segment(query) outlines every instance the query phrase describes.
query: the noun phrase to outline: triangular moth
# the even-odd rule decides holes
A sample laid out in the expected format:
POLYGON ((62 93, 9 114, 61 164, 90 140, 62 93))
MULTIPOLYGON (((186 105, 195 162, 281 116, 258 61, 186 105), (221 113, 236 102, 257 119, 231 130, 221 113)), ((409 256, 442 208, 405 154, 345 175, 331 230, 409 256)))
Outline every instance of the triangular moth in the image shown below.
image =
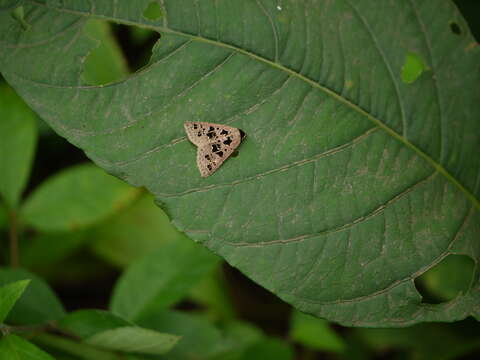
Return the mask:
POLYGON ((185 122, 184 127, 188 138, 193 144, 197 146, 197 165, 202 177, 207 177, 217 170, 222 164, 235 150, 240 144, 242 140, 242 133, 240 129, 235 128, 219 124, 204 122, 185 122))

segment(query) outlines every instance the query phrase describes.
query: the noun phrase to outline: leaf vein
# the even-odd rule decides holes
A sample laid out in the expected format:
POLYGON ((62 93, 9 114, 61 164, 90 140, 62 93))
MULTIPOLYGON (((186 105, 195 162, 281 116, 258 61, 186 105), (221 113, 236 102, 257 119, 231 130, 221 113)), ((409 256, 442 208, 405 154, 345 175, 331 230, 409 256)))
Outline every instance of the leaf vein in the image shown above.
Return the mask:
POLYGON ((403 125, 403 130, 402 137, 407 139, 408 126, 407 124, 403 100, 401 96, 397 81, 395 77, 391 66, 387 59, 386 55, 379 43, 377 38, 373 32, 369 24, 356 7, 351 4, 349 0, 345 0, 348 5, 353 9, 355 14, 365 28, 380 55, 389 75, 395 90, 397 100, 401 114, 402 121, 403 125))
POLYGON ((382 204, 366 215, 363 215, 350 222, 334 228, 320 231, 315 233, 306 234, 287 239, 283 239, 253 243, 245 242, 241 243, 237 242, 238 243, 225 242, 228 244, 237 247, 260 247, 281 244, 285 244, 299 242, 312 238, 325 235, 329 235, 335 233, 340 232, 362 223, 379 214, 384 212, 387 208, 395 203, 409 193, 435 178, 438 173, 439 172, 435 171, 426 177, 418 181, 389 200, 386 203, 382 204))
MULTIPOLYGON (((436 76, 432 76, 432 80, 434 85, 436 102, 439 110, 439 118, 440 124, 439 128, 440 138, 440 155, 439 157, 440 161, 443 161, 444 146, 445 140, 444 142, 443 121, 443 111, 440 100, 440 96, 438 84, 436 76)), ((432 47, 426 31, 425 26, 419 14, 418 9, 414 3, 410 0, 409 1, 415 15, 415 18, 419 24, 420 30, 425 40, 425 43, 428 51, 433 73, 435 68, 432 47)))
POLYGON ((279 49, 278 51, 279 45, 279 39, 276 27, 275 26, 272 18, 263 5, 260 0, 256 0, 256 2, 261 10, 267 18, 272 29, 273 36, 274 40, 274 62, 278 62, 278 55, 279 49))
POLYGON ((168 197, 177 197, 186 195, 191 193, 209 191, 218 188, 228 186, 233 186, 261 178, 278 172, 283 171, 310 163, 322 158, 336 154, 355 145, 365 139, 378 130, 378 127, 372 127, 362 134, 346 143, 312 156, 269 170, 259 174, 229 183, 217 184, 188 190, 180 193, 170 194, 161 194, 161 196, 168 197))
POLYGON ((457 235, 453 237, 448 246, 446 250, 437 256, 431 263, 426 266, 422 267, 410 275, 402 279, 397 280, 388 286, 375 292, 366 295, 348 299, 342 299, 331 301, 314 301, 303 298, 302 301, 313 304, 322 305, 330 305, 348 303, 361 301, 369 299, 383 294, 398 286, 407 281, 412 281, 418 276, 422 274, 430 269, 442 261, 445 257, 449 255, 453 246, 456 242, 460 233, 463 232, 474 211, 474 205, 472 205, 470 209, 464 217, 456 233, 457 235))

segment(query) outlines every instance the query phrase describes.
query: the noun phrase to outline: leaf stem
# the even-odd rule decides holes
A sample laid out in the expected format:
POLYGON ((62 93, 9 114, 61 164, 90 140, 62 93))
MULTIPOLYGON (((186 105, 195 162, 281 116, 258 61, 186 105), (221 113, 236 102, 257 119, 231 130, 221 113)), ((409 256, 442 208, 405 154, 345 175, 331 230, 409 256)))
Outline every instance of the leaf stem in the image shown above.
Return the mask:
POLYGON ((19 259, 18 242, 18 226, 17 215, 14 209, 9 214, 10 225, 9 228, 10 258, 10 262, 12 267, 19 267, 20 265, 19 259))
POLYGON ((57 335, 42 333, 31 339, 31 340, 39 344, 51 347, 86 360, 96 359, 97 360, 121 360, 120 356, 111 352, 97 349, 89 345, 77 342, 57 335))

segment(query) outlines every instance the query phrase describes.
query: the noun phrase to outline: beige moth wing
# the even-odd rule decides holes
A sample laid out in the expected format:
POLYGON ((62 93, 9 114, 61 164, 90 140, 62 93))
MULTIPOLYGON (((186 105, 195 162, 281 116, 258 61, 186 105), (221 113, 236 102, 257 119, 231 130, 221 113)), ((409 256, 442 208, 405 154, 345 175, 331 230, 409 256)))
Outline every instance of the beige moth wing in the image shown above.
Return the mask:
POLYGON ((187 136, 190 141, 197 146, 197 165, 202 177, 207 177, 217 170, 221 165, 235 150, 240 144, 242 139, 242 135, 239 129, 224 125, 204 122, 186 122, 184 125, 187 136))

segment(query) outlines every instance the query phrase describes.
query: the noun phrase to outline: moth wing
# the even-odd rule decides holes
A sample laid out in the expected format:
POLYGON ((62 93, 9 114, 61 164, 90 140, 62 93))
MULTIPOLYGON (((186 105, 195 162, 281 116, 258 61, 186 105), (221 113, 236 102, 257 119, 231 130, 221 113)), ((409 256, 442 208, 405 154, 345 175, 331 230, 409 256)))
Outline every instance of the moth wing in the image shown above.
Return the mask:
POLYGON ((185 130, 188 138, 194 145, 199 146, 204 145, 202 144, 208 143, 208 139, 206 135, 205 126, 206 123, 202 122, 185 122, 184 125, 185 130))
POLYGON ((197 165, 199 169, 200 173, 202 177, 206 177, 214 173, 233 152, 238 144, 235 147, 231 145, 230 146, 224 145, 220 140, 215 143, 211 143, 203 145, 198 147, 197 154, 197 165))
POLYGON ((218 131, 217 130, 218 136, 218 137, 222 142, 223 145, 230 147, 234 150, 238 147, 242 140, 242 136, 239 129, 237 128, 221 125, 216 125, 220 127, 218 131))

